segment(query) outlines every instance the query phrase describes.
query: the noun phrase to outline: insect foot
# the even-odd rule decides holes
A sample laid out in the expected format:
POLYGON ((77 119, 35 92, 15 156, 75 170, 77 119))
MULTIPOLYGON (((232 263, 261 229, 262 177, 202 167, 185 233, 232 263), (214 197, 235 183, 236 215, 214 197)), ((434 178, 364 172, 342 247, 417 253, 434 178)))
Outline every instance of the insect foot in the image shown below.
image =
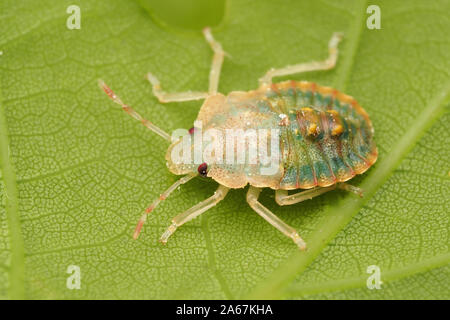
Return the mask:
POLYGON ((165 245, 167 242, 169 237, 176 231, 177 227, 178 226, 174 223, 172 223, 162 235, 159 241, 160 242, 165 245))
POLYGON ((301 251, 305 251, 306 249, 306 242, 299 236, 297 232, 295 232, 291 237, 296 245, 298 246, 301 251))
POLYGON ((343 39, 344 35, 343 32, 334 32, 329 42, 329 48, 337 48, 339 42, 343 39))
POLYGON ((338 188, 346 191, 351 192, 361 197, 362 198, 364 193, 363 189, 357 187, 346 183, 339 183, 338 186, 338 188))

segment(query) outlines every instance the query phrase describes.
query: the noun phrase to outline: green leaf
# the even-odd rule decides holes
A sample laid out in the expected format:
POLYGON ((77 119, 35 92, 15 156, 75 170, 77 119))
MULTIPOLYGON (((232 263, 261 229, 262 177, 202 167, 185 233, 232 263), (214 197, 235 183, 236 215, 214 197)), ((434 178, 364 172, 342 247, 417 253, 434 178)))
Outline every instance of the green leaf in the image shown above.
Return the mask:
POLYGON ((103 78, 129 105, 167 131, 191 127, 201 104, 196 102, 159 104, 143 75, 152 70, 167 91, 206 90, 212 53, 194 24, 184 30, 156 20, 162 18, 140 2, 120 0, 100 1, 6 1, 0 2, 0 178, 0 298, 56 299, 163 298, 211 299, 252 297, 265 298, 389 298, 450 299, 448 238, 450 185, 449 172, 450 70, 449 1, 377 1, 381 11, 381 30, 369 30, 366 25, 368 1, 227 1, 224 20, 212 31, 231 57, 225 60, 220 85, 221 92, 256 89, 258 78, 270 68, 326 58, 328 40, 335 30, 346 34, 335 70, 297 75, 289 79, 314 81, 323 85, 331 85, 357 98, 371 116, 380 153, 378 162, 368 172, 352 181, 366 191, 363 199, 338 191, 293 206, 277 207, 271 190, 263 190, 261 202, 289 224, 295 227, 308 243, 307 252, 299 252, 295 245, 253 212, 245 202, 245 190, 233 190, 218 206, 180 228, 165 247, 156 241, 175 215, 210 196, 216 183, 196 179, 181 187, 150 216, 138 241, 131 238, 134 227, 144 208, 177 179, 165 167, 166 143, 118 109, 97 86, 97 78, 103 78), (73 3, 81 7, 81 30, 68 30, 66 8, 73 3), (380 290, 367 290, 367 266, 380 266, 382 283, 380 290), (66 286, 69 265, 79 265, 81 272, 81 290, 69 290, 66 286))

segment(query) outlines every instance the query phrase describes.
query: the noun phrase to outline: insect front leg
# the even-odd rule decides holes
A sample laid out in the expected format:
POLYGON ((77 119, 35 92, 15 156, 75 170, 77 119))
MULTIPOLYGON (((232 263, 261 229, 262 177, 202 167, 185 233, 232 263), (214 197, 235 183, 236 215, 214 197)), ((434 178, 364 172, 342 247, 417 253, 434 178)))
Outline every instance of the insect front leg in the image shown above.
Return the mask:
POLYGON ((262 217, 273 226, 284 234, 292 239, 302 251, 306 249, 306 244, 302 238, 298 234, 296 230, 292 227, 288 225, 279 218, 268 209, 261 204, 258 200, 261 190, 262 189, 250 186, 247 195, 247 201, 252 209, 262 217))
POLYGON ((178 215, 172 219, 172 223, 165 232, 164 232, 159 241, 164 244, 166 244, 168 239, 176 230, 179 227, 185 223, 193 219, 202 213, 215 206, 219 202, 224 199, 229 190, 226 186, 220 185, 214 194, 214 195, 203 201, 194 206, 186 211, 178 215))
POLYGON ((277 203, 281 206, 286 205, 290 205, 314 198, 315 197, 337 188, 348 191, 352 192, 362 197, 363 192, 360 188, 350 185, 346 183, 340 183, 327 187, 320 187, 303 191, 293 194, 289 195, 287 190, 276 190, 275 195, 275 199, 277 203))
POLYGON ((326 70, 334 68, 336 64, 337 59, 338 55, 338 43, 342 40, 343 34, 338 32, 333 34, 330 40, 328 45, 329 49, 329 55, 327 59, 323 61, 314 61, 307 63, 302 63, 285 67, 278 69, 270 69, 263 77, 259 79, 260 84, 272 84, 272 78, 275 77, 283 76, 305 72, 321 70, 326 70))

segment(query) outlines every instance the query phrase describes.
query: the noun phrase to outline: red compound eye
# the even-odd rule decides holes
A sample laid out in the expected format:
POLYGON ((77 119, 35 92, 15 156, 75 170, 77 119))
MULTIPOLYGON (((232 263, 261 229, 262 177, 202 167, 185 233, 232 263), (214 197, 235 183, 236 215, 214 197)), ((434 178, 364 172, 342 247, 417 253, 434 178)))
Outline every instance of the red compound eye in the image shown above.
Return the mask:
POLYGON ((203 163, 198 166, 198 172, 201 176, 206 177, 207 175, 207 164, 205 163, 203 163))
POLYGON ((193 127, 191 128, 190 128, 188 132, 190 132, 188 133, 192 135, 194 132, 195 128, 193 127))

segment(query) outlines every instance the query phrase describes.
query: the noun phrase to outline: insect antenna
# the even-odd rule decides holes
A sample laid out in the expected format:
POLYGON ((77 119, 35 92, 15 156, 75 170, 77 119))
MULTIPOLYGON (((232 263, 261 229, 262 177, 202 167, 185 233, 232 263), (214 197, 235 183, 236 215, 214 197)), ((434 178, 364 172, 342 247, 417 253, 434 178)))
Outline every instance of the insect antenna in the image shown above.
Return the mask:
POLYGON ((187 182, 196 176, 198 175, 196 174, 191 174, 184 176, 173 184, 165 191, 147 208, 142 216, 139 220, 134 232, 133 237, 136 241, 146 220, 149 213, 153 211, 160 202, 168 198, 169 195, 179 186, 187 182))
POLYGON ((129 106, 122 102, 119 96, 117 96, 109 86, 105 84, 104 80, 99 79, 98 81, 99 85, 112 101, 120 105, 124 111, 128 113, 132 117, 136 120, 140 122, 146 127, 166 140, 171 142, 171 138, 170 135, 160 128, 158 127, 148 120, 143 118, 142 116, 129 106))

